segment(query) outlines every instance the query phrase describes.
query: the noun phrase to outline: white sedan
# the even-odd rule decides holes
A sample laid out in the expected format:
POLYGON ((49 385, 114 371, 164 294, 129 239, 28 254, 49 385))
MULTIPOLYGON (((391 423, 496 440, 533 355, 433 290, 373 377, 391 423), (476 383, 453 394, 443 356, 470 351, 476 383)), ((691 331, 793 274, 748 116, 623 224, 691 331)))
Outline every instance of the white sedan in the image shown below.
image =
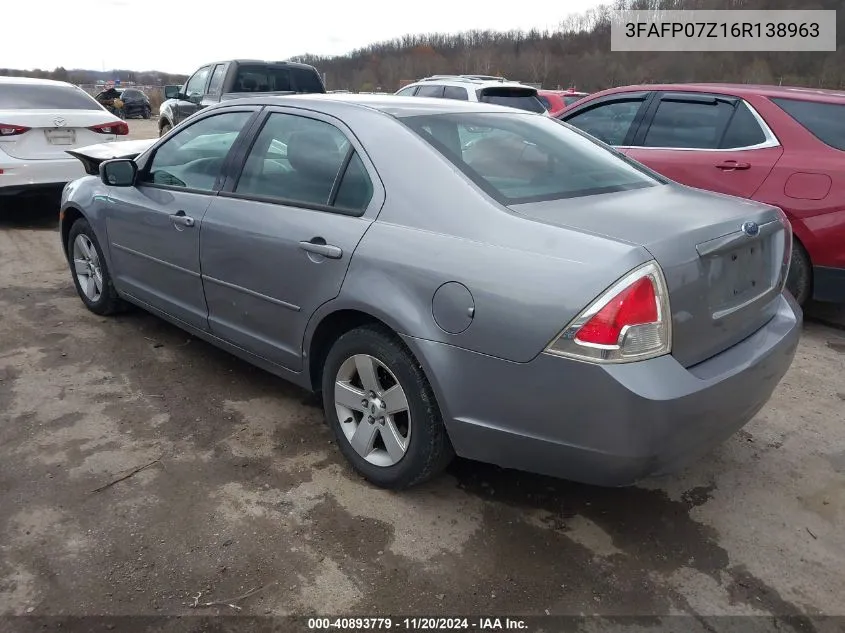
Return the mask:
POLYGON ((81 88, 65 82, 15 77, 0 77, 0 196, 20 194, 29 190, 62 185, 86 174, 80 161, 68 155, 67 151, 94 144, 113 141, 128 134, 128 124, 109 112, 81 88))

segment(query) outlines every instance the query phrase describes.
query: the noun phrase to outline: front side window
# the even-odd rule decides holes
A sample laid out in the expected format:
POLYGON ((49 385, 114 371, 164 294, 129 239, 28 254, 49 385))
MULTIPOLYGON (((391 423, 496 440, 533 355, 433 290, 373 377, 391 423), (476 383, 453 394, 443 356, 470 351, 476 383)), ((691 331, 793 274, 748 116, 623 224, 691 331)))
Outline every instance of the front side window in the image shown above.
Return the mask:
POLYGON ((333 207, 355 211, 364 211, 373 194, 372 184, 362 162, 344 134, 331 124, 318 120, 290 114, 271 113, 250 151, 235 189, 235 193, 308 206, 333 207))
POLYGON ((396 96, 413 96, 417 86, 411 86, 404 88, 396 93, 396 96))
POLYGON ((707 102, 674 100, 661 100, 643 143, 643 147, 700 149, 717 149, 728 121, 733 111, 733 105, 724 101, 707 102))
POLYGON ((841 150, 845 150, 845 110, 845 106, 839 104, 807 101, 783 98, 772 98, 772 101, 782 109, 818 139, 829 146, 841 150))
POLYGON ((206 84, 210 70, 210 66, 206 66, 197 71, 189 80, 186 86, 186 94, 190 96, 199 94, 200 95, 204 94, 206 84))
POLYGON ((252 112, 229 112, 205 118, 182 130, 176 134, 157 149, 150 165, 143 177, 143 181, 151 184, 205 191, 213 190, 227 155, 242 129, 251 116, 252 112))
POLYGON ((493 198, 508 205, 576 197, 621 191, 657 185, 661 182, 634 163, 626 161, 589 138, 551 119, 520 114, 474 114, 444 114, 406 117, 401 120, 435 148, 493 198))
POLYGON ((639 100, 625 100, 603 104, 579 112, 573 116, 567 118, 566 122, 610 145, 619 146, 623 145, 626 137, 636 116, 643 102, 639 100))
POLYGON ((8 83, 3 85, 0 91, 0 110, 103 110, 96 100, 83 90, 74 86, 59 84, 55 85, 45 84, 8 83))

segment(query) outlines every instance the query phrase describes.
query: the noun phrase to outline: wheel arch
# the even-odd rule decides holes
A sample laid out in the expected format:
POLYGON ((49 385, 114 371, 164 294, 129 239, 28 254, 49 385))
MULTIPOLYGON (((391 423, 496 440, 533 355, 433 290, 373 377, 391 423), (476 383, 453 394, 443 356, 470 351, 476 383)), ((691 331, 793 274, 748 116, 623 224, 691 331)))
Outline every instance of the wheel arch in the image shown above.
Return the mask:
POLYGON ((87 219, 82 210, 74 204, 68 204, 60 211, 60 234, 63 251, 66 257, 68 256, 68 239, 71 228, 77 220, 82 218, 87 219))

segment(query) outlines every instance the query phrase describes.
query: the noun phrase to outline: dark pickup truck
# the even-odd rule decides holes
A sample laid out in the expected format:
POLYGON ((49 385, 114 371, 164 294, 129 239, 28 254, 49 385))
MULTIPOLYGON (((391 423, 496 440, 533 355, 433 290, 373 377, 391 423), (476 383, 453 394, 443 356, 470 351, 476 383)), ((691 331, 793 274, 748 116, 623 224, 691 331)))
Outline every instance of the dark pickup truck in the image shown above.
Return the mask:
POLYGON ((184 86, 165 86, 165 101, 160 107, 159 130, 160 137, 200 109, 224 100, 240 98, 258 93, 275 95, 305 93, 326 93, 321 76, 313 66, 290 62, 272 62, 253 60, 230 60, 204 65, 190 76, 184 86))

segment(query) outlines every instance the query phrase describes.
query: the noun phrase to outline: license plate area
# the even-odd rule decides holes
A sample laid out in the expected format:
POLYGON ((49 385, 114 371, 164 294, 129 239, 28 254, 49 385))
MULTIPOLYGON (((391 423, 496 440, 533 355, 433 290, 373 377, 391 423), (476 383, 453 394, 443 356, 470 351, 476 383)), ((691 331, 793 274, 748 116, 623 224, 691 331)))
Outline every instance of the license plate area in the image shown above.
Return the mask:
POLYGON ((48 142, 53 145, 71 145, 75 144, 76 140, 75 130, 62 128, 52 128, 44 130, 45 136, 48 142))
POLYGON ((712 256, 709 260, 709 285, 710 303, 714 318, 718 318, 734 308, 750 303, 769 292, 773 286, 773 264, 769 240, 764 239, 755 241, 727 252, 712 256))

